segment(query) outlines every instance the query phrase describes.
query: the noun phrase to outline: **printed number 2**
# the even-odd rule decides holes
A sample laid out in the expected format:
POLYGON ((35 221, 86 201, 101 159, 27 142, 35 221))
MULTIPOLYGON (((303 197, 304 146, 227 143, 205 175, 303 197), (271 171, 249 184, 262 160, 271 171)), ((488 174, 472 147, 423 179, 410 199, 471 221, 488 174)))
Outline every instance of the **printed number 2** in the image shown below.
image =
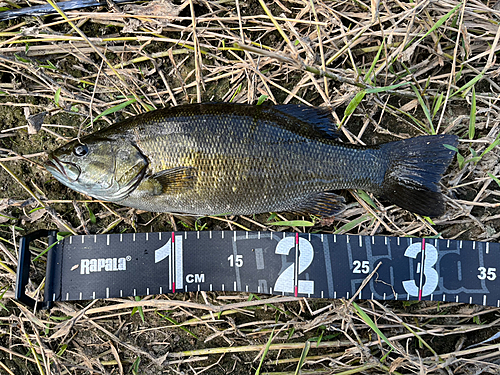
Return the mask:
MULTIPOLYGON (((281 273, 276 281, 274 288, 274 291, 288 293, 294 293, 294 264, 291 264, 281 273)), ((312 263, 314 255, 314 251, 310 242, 304 239, 299 237, 299 274, 305 271, 312 263)), ((295 237, 286 237, 277 244, 275 254, 288 255, 291 249, 295 247, 295 237)), ((298 293, 305 294, 314 294, 314 280, 298 280, 298 293)))
POLYGON ((478 270, 480 273, 481 274, 477 275, 478 279, 482 280, 487 279, 491 281, 495 280, 496 278, 496 268, 491 268, 479 267, 478 270))
MULTIPOLYGON (((425 248, 425 259, 423 269, 424 267, 425 282, 422 288, 422 296, 427 296, 434 292, 438 285, 439 277, 438 272, 433 268, 438 259, 438 253, 436 248, 432 245, 426 243, 425 248)), ((419 296, 419 289, 416 284, 415 280, 407 280, 403 282, 403 286, 407 293, 412 296, 419 296)), ((416 259, 419 254, 420 254, 422 245, 421 243, 414 243, 406 249, 404 255, 407 257, 416 259)))

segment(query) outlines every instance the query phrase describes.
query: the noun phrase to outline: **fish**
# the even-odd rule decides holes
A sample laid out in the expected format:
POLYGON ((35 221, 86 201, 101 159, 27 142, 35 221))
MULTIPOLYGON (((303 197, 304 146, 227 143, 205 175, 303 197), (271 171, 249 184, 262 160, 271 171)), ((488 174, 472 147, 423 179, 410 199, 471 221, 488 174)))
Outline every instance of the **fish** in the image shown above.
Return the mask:
POLYGON ((213 103, 189 104, 164 108, 131 117, 88 135, 72 141, 50 153, 45 168, 61 183, 74 190, 95 198, 146 211, 201 215, 248 215, 269 212, 287 212, 306 213, 326 217, 338 214, 345 206, 345 199, 334 191, 346 189, 362 189, 413 213, 431 217, 441 216, 445 211, 443 195, 440 189, 440 180, 454 157, 459 138, 454 135, 427 135, 369 146, 352 145, 341 142, 330 108, 291 104, 279 105, 256 105, 217 102, 213 103))

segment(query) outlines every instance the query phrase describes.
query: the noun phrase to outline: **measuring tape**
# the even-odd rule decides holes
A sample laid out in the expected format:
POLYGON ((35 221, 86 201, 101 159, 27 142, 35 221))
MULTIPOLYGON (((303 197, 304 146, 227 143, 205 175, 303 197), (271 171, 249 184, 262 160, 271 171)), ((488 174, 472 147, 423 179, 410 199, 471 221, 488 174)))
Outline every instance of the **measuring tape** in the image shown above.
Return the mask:
POLYGON ((385 300, 428 300, 488 305, 500 307, 500 282, 497 276, 497 267, 500 263, 500 244, 470 241, 328 234, 226 231, 132 233, 128 234, 86 235, 70 236, 56 243, 56 231, 42 230, 23 237, 20 242, 20 254, 16 285, 16 299, 32 307, 39 303, 48 309, 54 301, 70 301, 182 292, 213 291, 232 291, 318 298, 349 298, 385 300), (52 247, 48 250, 44 300, 39 302, 26 295, 30 264, 29 242, 41 237, 48 237, 52 247))

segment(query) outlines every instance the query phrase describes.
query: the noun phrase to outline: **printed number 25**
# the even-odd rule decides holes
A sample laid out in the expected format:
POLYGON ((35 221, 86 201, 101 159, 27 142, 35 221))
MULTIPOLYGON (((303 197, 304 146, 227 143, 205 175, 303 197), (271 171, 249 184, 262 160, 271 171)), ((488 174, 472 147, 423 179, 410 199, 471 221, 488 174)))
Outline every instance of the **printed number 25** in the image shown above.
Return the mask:
MULTIPOLYGON (((294 293, 294 264, 291 264, 281 273, 276 281, 274 288, 274 291, 288 293, 294 293)), ((305 239, 299 237, 299 274, 305 271, 312 263, 314 255, 314 251, 310 242, 305 239)), ((275 254, 288 255, 291 249, 295 247, 295 237, 286 237, 277 244, 275 254)), ((314 280, 298 280, 298 293, 305 294, 314 294, 314 280)))

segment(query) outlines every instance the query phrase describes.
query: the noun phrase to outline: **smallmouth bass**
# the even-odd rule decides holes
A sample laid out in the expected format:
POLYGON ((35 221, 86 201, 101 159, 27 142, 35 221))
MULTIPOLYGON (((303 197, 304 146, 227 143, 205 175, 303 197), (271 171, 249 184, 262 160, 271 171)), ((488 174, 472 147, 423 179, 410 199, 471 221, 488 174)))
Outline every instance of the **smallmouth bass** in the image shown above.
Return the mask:
POLYGON ((342 189, 362 189, 373 193, 407 210, 426 216, 440 216, 444 211, 444 203, 438 182, 456 153, 443 145, 457 146, 458 138, 453 135, 422 136, 368 147, 357 146, 338 142, 334 123, 329 110, 298 105, 259 106, 225 103, 205 103, 184 105, 156 110, 130 118, 67 144, 50 153, 46 167, 57 180, 74 190, 96 198, 143 210, 201 215, 234 214, 248 214, 285 211, 305 212, 328 217, 342 209, 343 199, 330 191, 342 189))

